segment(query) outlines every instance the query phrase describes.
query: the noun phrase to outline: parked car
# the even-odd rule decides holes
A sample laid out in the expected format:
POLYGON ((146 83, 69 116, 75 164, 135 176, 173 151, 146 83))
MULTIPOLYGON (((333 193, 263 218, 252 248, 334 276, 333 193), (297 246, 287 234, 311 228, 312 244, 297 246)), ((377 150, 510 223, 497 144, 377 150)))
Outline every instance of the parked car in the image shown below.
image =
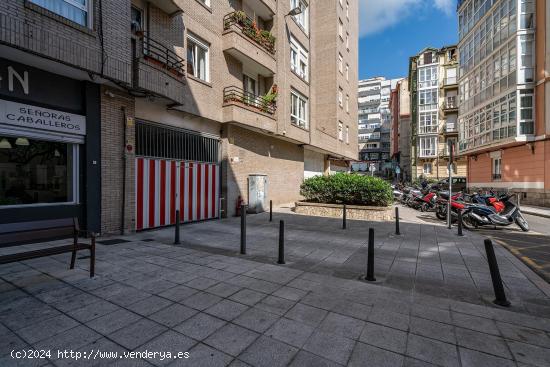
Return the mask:
MULTIPOLYGON (((452 177, 452 188, 453 192, 464 191, 465 191, 467 186, 466 184, 467 182, 466 177, 456 176, 458 177, 452 177)), ((449 178, 447 178, 437 182, 436 185, 442 190, 448 189, 449 182, 449 178)))

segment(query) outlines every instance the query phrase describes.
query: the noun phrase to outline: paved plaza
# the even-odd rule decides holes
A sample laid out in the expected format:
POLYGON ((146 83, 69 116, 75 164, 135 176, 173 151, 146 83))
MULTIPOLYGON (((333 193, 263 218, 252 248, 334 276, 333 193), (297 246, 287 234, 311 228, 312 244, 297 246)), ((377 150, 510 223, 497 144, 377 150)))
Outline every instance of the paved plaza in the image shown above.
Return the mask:
POLYGON ((395 236, 393 223, 348 222, 348 230, 342 230, 339 219, 306 217, 282 211, 270 223, 266 214, 248 216, 248 255, 239 255, 239 218, 182 226, 182 245, 173 245, 173 228, 105 239, 97 248, 96 278, 89 279, 87 253, 81 252, 75 270, 68 270, 69 254, 0 266, 0 366, 165 366, 480 366, 550 366, 550 301, 548 284, 507 251, 499 246, 495 247, 507 295, 513 305, 509 310, 494 306, 491 283, 483 249, 483 237, 473 232, 460 237, 440 224, 419 220, 402 208, 401 236, 395 236), (365 273, 367 231, 374 227, 376 236, 375 284, 360 279, 365 273), (276 265, 278 226, 280 218, 286 223, 286 265, 276 265), (52 350, 49 359, 13 359, 10 352, 28 350, 52 350), (144 353, 151 352, 189 352, 189 358, 170 359, 144 353), (64 358, 57 351, 71 351, 86 359, 64 358), (130 358, 122 353, 141 352, 142 358, 130 358), (118 353, 115 359, 97 351, 118 353))

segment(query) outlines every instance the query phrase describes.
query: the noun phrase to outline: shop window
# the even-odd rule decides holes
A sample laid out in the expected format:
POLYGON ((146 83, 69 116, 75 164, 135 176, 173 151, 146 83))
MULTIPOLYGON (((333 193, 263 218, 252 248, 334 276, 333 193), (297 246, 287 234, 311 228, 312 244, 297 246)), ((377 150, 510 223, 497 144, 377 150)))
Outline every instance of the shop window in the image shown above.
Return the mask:
POLYGON ((78 153, 78 145, 30 139, 22 137, 16 137, 0 136, 0 206, 47 204, 77 202, 78 153))

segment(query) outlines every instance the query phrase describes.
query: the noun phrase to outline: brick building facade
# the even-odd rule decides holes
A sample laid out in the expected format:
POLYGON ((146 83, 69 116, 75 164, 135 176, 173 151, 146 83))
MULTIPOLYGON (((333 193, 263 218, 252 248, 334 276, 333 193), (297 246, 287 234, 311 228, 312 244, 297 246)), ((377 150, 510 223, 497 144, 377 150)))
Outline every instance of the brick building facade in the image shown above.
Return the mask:
MULTIPOLYGON (((331 167, 357 158, 357 133, 356 118, 358 9, 356 1, 338 0, 307 1, 299 0, 166 0, 162 1, 120 0, 87 1, 79 8, 60 0, 60 7, 45 8, 32 0, 10 0, 0 3, 0 50, 7 63, 16 62, 95 87, 90 90, 94 98, 87 98, 97 114, 84 114, 88 133, 97 129, 97 137, 87 134, 75 148, 83 164, 66 181, 78 185, 82 195, 64 199, 57 192, 50 196, 57 208, 70 203, 86 226, 100 233, 118 233, 172 224, 176 208, 184 220, 198 220, 234 214, 238 198, 248 201, 248 176, 258 173, 267 177, 266 197, 278 205, 299 199, 299 186, 305 176, 330 172, 331 167), (90 175, 98 178, 90 187, 90 175)), ((59 181, 60 164, 56 163, 43 178, 37 174, 39 163, 28 167, 35 177, 27 183, 40 193, 59 181)), ((0 205, 0 210, 27 213, 43 205, 35 192, 35 200, 25 201, 14 196, 14 205, 0 205)), ((13 147, 20 132, 2 119, 0 123, 0 138, 13 147)), ((50 140, 45 134, 42 138, 53 151, 63 136, 50 140)), ((47 211, 47 217, 64 216, 65 212, 56 210, 47 211)), ((54 108, 38 99, 37 106, 54 108)), ((74 112, 62 105, 55 111, 74 112)))

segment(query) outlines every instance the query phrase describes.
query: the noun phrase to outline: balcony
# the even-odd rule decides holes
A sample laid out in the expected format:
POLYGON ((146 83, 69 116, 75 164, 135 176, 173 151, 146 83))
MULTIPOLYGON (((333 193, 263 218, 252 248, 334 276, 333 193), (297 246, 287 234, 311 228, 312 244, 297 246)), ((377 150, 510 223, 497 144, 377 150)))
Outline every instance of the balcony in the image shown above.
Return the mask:
POLYGON ((166 46, 151 37, 146 33, 140 39, 135 40, 135 55, 133 83, 133 87, 139 91, 147 91, 167 98, 179 104, 183 104, 184 98, 183 88, 185 77, 185 70, 186 64, 184 59, 176 53, 174 49, 166 46))
POLYGON ((500 174, 492 174, 492 180, 497 181, 502 179, 502 175, 500 174))
POLYGON ((454 123, 446 123, 443 130, 445 134, 454 134, 458 133, 458 129, 456 124, 454 123))
POLYGON ((269 101, 265 96, 258 96, 252 93, 247 92, 240 88, 235 86, 224 88, 223 95, 223 122, 236 122, 248 126, 257 128, 274 133, 276 129, 276 121, 274 116, 277 108, 275 101, 269 101))
POLYGON ((275 37, 268 31, 257 28, 256 23, 251 19, 247 17, 245 13, 241 11, 237 11, 226 15, 223 20, 224 24, 223 39, 223 50, 238 60, 242 62, 244 66, 249 66, 257 70, 259 74, 266 76, 273 75, 276 69, 276 61, 274 56, 276 52, 275 41, 275 37))
POLYGON ((457 112, 458 110, 457 96, 452 96, 450 97, 446 97, 445 101, 442 106, 442 109, 444 113, 448 113, 457 112))
POLYGON ((150 0, 149 2, 160 9, 171 17, 183 12, 183 9, 173 0, 150 0))

